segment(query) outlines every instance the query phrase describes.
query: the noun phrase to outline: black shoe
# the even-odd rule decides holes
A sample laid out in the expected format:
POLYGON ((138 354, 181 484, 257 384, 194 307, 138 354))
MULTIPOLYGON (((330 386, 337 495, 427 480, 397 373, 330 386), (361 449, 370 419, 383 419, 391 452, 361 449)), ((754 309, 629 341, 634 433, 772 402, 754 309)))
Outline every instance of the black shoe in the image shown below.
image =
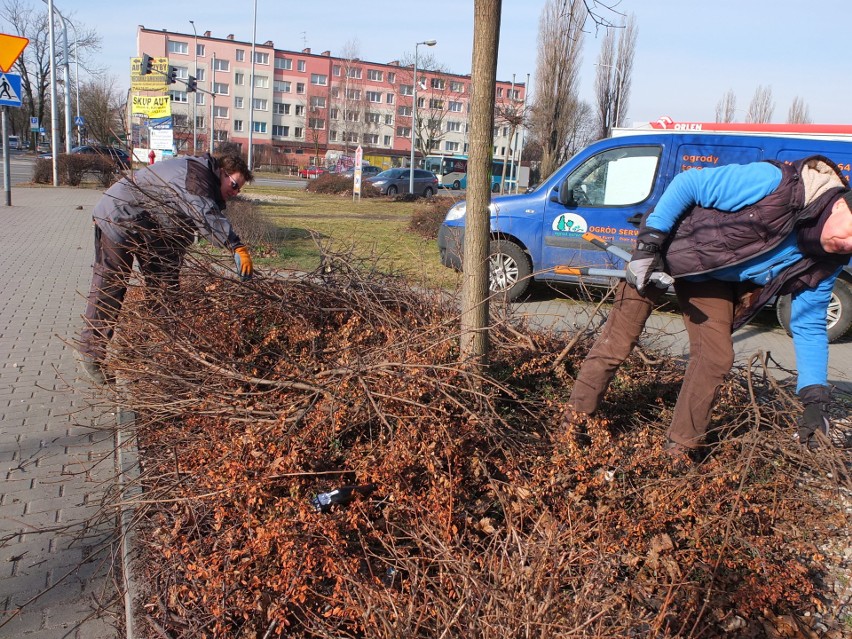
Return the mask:
POLYGON ((83 373, 89 378, 91 382, 98 386, 102 386, 111 381, 105 373, 101 362, 88 355, 81 355, 79 359, 79 366, 83 373))

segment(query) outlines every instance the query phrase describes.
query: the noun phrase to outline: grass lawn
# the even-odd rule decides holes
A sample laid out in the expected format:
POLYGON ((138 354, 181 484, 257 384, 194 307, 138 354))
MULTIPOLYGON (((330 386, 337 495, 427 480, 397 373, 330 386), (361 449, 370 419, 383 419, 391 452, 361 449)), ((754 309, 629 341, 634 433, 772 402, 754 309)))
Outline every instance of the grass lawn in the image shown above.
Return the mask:
MULTIPOLYGON (((355 257, 370 260, 380 272, 404 275, 412 283, 434 287, 454 288, 459 280, 458 274, 440 264, 436 240, 423 237, 407 229, 412 215, 421 202, 395 202, 388 198, 369 198, 354 202, 350 196, 316 194, 301 190, 252 185, 243 192, 244 197, 255 200, 255 211, 275 227, 275 254, 258 257, 255 261, 260 268, 276 269, 314 270, 320 263, 320 246, 335 253, 352 253, 355 257)), ((448 210, 454 201, 446 198, 448 210)))

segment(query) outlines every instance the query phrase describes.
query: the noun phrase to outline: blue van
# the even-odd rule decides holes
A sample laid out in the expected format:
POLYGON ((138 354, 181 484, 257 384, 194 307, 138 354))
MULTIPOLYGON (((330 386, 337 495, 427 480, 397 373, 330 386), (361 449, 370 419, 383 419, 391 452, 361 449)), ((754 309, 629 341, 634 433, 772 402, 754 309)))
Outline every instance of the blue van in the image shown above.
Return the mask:
MULTIPOLYGON (((510 302, 524 294, 531 281, 578 282, 578 276, 563 273, 573 268, 624 269, 624 264, 582 238, 588 231, 627 251, 632 253, 640 217, 656 204, 671 179, 682 171, 763 160, 791 161, 819 153, 835 161, 848 181, 852 167, 852 141, 824 136, 745 134, 669 130, 611 137, 599 141, 582 150, 528 194, 493 197, 490 207, 490 234, 491 292, 504 294, 510 302)), ((439 231, 438 242, 442 264, 461 271, 466 203, 462 201, 451 207, 439 231)), ((828 314, 829 338, 833 341, 843 336, 852 324, 852 272, 848 265, 837 281, 828 314)), ((776 308, 782 326, 788 330, 789 298, 780 298, 776 308)), ((610 285, 611 277, 584 276, 584 283, 610 285)))

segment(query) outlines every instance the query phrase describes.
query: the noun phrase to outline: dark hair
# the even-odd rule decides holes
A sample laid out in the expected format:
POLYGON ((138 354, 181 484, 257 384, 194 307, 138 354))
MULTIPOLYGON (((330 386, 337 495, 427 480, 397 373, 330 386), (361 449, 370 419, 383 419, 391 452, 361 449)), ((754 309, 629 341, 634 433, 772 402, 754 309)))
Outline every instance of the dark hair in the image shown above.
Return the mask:
POLYGON ((246 183, 252 182, 254 178, 252 171, 248 167, 246 161, 237 153, 229 152, 213 154, 218 167, 223 169, 229 174, 236 172, 242 175, 246 183))

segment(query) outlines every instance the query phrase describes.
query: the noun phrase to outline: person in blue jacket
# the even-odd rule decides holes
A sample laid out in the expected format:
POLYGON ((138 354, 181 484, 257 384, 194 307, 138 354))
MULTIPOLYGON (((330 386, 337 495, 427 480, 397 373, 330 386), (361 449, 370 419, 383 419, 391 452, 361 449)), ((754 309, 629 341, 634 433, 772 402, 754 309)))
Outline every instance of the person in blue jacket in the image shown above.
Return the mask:
POLYGON ((792 294, 791 328, 798 367, 797 392, 804 407, 796 432, 800 442, 812 448, 818 444, 817 431, 828 436, 830 389, 827 382, 828 359, 827 310, 836 278, 852 254, 852 194, 834 162, 820 155, 789 163, 767 161, 682 172, 673 179, 656 206, 643 219, 624 282, 618 288, 614 305, 600 334, 580 368, 556 437, 575 436, 582 442, 585 420, 597 410, 616 369, 631 353, 654 306, 664 291, 650 282, 652 273, 664 271, 672 275, 689 339, 690 357, 667 436, 666 450, 676 457, 702 446, 716 395, 734 360, 732 334, 776 295, 792 294))

